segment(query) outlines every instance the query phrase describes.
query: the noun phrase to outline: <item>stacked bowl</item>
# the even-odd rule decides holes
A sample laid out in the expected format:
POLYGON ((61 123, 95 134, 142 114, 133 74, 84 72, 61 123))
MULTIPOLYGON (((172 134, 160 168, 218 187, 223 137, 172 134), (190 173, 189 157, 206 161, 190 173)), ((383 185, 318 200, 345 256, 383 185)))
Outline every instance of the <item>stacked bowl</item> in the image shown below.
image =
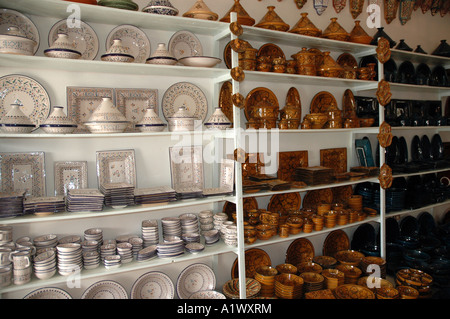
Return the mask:
POLYGON ((256 269, 256 271, 254 277, 261 285, 260 296, 265 297, 271 297, 274 295, 275 283, 275 277, 278 273, 277 269, 270 266, 261 266, 256 269))
POLYGON ((47 279, 52 277, 56 272, 56 253, 52 250, 48 250, 34 257, 34 262, 33 267, 35 276, 40 279, 47 279))
POLYGON ((297 275, 284 273, 279 275, 275 276, 275 295, 280 298, 285 299, 300 299, 303 295, 303 287, 304 283, 303 278, 297 275))
POLYGON ((329 288, 327 289, 333 290, 337 288, 338 286, 343 285, 345 280, 345 276, 343 272, 337 269, 333 269, 331 268, 329 269, 325 269, 322 273, 325 279, 325 283, 324 288, 329 288))
POLYGON ((65 276, 73 274, 78 272, 82 269, 83 265, 82 254, 82 249, 80 244, 76 243, 69 243, 65 244, 60 244, 56 246, 57 252, 58 266, 58 270, 59 274, 65 276))
POLYGON ((322 290, 324 286, 325 278, 321 274, 314 272, 304 272, 299 275, 303 280, 304 282, 304 290, 306 294, 308 292, 322 290))

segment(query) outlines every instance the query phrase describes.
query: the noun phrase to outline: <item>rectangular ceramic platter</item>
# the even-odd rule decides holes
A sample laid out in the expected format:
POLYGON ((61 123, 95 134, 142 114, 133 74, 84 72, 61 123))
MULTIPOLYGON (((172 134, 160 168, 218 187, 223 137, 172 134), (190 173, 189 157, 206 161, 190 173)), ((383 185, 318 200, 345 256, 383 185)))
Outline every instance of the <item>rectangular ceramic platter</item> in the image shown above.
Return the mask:
POLYGON ((135 156, 134 150, 119 150, 115 151, 97 151, 97 172, 98 186, 111 183, 127 183, 136 187, 136 179, 135 156))
POLYGON ((169 152, 170 158, 172 187, 177 192, 182 193, 203 191, 203 161, 202 146, 177 146, 175 147, 170 147, 169 152))
POLYGON ((88 187, 87 176, 87 161, 68 161, 64 162, 60 161, 61 162, 55 162, 54 167, 55 191, 55 195, 67 195, 68 190, 73 189, 82 189, 88 187))
POLYGON ((32 152, 28 153, 0 153, 0 173, 2 192, 11 192, 24 191, 26 196, 35 196, 40 197, 45 196, 46 192, 44 152, 32 152))

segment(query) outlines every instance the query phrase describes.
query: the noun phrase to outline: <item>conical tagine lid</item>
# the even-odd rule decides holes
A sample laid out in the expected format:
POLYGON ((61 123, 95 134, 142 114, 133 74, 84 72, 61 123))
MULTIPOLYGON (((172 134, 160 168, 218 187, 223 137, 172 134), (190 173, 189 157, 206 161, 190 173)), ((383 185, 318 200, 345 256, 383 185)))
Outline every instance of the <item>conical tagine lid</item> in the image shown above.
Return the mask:
POLYGON ((186 17, 200 19, 216 21, 218 18, 218 14, 215 13, 211 11, 207 5, 205 4, 203 0, 197 0, 193 6, 186 12, 183 15, 183 17, 186 17))
POLYGON ((268 11, 258 24, 255 25, 255 27, 265 28, 268 29, 280 31, 288 31, 289 29, 289 25, 284 22, 278 15, 275 11, 275 6, 269 6, 267 7, 268 11))
POLYGON ((330 18, 331 22, 328 26, 324 31, 322 35, 322 37, 330 39, 345 41, 348 40, 348 39, 350 35, 344 29, 337 21, 337 18, 333 17, 334 18, 330 18))
POLYGON ((252 26, 255 24, 255 20, 249 16, 238 0, 234 0, 235 2, 234 4, 224 17, 219 21, 224 22, 230 22, 230 13, 232 12, 236 12, 237 14, 237 22, 243 25, 252 26))
POLYGON ((318 37, 320 37, 322 33, 320 29, 319 29, 312 23, 308 17, 308 13, 304 12, 305 13, 301 13, 301 17, 300 19, 289 32, 294 33, 311 36, 318 37))

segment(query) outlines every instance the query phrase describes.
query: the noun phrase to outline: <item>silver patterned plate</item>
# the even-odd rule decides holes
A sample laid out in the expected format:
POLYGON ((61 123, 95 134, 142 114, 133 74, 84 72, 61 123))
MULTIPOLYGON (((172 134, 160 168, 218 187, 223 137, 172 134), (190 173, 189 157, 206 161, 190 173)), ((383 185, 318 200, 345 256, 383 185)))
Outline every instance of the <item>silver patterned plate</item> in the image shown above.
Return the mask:
POLYGON ((106 42, 106 51, 108 51, 112 44, 114 39, 119 39, 122 41, 122 45, 128 48, 130 53, 134 58, 134 62, 139 63, 145 63, 151 52, 151 45, 149 40, 146 34, 140 29, 132 25, 120 25, 116 27, 108 34, 106 42))
POLYGON ((161 272, 152 271, 144 274, 137 279, 133 285, 131 290, 130 297, 132 299, 174 299, 174 285, 170 278, 165 274, 161 272))
POLYGON ((214 290, 216 285, 216 278, 214 273, 212 269, 207 265, 198 263, 199 264, 193 264, 185 268, 180 274, 177 281, 176 288, 179 299, 187 299, 193 294, 200 291, 209 290, 214 290))
POLYGON ((223 294, 217 291, 212 290, 209 290, 205 291, 200 291, 192 294, 189 298, 190 299, 226 299, 226 296, 223 294))
POLYGON ((174 84, 165 91, 162 101, 162 108, 163 114, 166 120, 174 115, 178 111, 181 106, 185 106, 190 115, 196 119, 204 121, 206 117, 208 109, 208 105, 206 97, 203 91, 197 86, 188 82, 179 82, 174 84))
POLYGON ((34 48, 34 54, 38 50, 40 39, 39 31, 33 22, 27 17, 21 13, 17 11, 9 9, 2 8, 0 11, 0 34, 5 34, 6 30, 11 26, 17 26, 27 38, 35 41, 37 44, 34 48))
POLYGON ((96 157, 97 165, 98 186, 113 183, 127 183, 136 186, 135 154, 134 150, 119 150, 115 151, 97 151, 96 157))
POLYGON ((40 288, 33 291, 26 295, 23 299, 72 299, 71 295, 62 289, 53 287, 46 287, 44 288, 40 288))
POLYGON ((32 122, 37 125, 41 124, 42 122, 46 120, 50 112, 51 106, 49 95, 43 86, 35 80, 27 76, 21 75, 14 74, 10 75, 7 75, 0 78, 0 118, 6 115, 11 108, 11 105, 18 99, 22 105, 21 109, 25 115, 29 117, 32 122))
POLYGON ((168 46, 169 51, 175 58, 179 59, 184 57, 193 56, 203 56, 203 49, 201 43, 197 37, 192 33, 188 31, 184 31, 179 31, 172 35, 169 41, 168 46))
POLYGON ((76 21, 74 26, 67 26, 68 19, 63 19, 54 24, 50 30, 48 37, 48 42, 50 47, 58 37, 58 33, 64 33, 68 34, 69 40, 75 44, 75 49, 82 53, 81 59, 88 60, 94 60, 98 53, 99 49, 99 41, 97 35, 92 27, 91 27, 86 23, 80 20, 76 21))
POLYGON ((55 194, 56 195, 67 195, 67 192, 71 189, 82 189, 87 188, 88 184, 87 179, 87 161, 58 161, 54 163, 55 194))
POLYGON ((85 290, 80 299, 128 299, 127 293, 124 287, 118 283, 114 281, 108 280, 104 280, 93 284, 85 290))

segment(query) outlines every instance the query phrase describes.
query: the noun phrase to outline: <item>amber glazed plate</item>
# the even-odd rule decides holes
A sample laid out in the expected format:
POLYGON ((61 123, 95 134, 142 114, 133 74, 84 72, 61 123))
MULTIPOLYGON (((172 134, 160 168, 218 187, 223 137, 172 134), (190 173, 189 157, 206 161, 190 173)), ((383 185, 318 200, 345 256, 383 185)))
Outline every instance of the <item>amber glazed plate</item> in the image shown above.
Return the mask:
POLYGON ((232 88, 232 83, 229 81, 225 81, 227 82, 224 82, 221 88, 219 95, 219 107, 220 107, 222 111, 230 121, 232 124, 233 122, 233 115, 232 88))
POLYGON ((281 194, 273 195, 270 200, 267 210, 271 212, 283 214, 288 214, 289 212, 299 210, 301 206, 301 197, 299 193, 287 193, 285 194, 281 194))
POLYGON ((284 58, 285 60, 285 55, 282 49, 278 46, 272 43, 266 43, 259 48, 257 55, 258 57, 263 56, 268 56, 271 58, 271 62, 274 58, 284 58))
POLYGON ((323 189, 308 191, 303 199, 303 208, 316 208, 318 204, 323 203, 331 204, 333 201, 333 194, 331 188, 325 188, 327 189, 323 189))
POLYGON ((278 100, 276 96, 270 89, 262 87, 257 87, 249 92, 246 97, 245 101, 244 110, 246 118, 248 121, 250 118, 251 108, 261 102, 265 97, 269 103, 277 107, 279 107, 279 105, 278 100))
POLYGON ((310 107, 310 113, 326 113, 328 110, 333 109, 337 109, 338 107, 337 102, 334 96, 330 93, 326 91, 322 91, 318 93, 317 93, 312 100, 310 107))
POLYGON ((315 254, 313 245, 308 239, 304 238, 298 238, 291 243, 288 248, 286 252, 286 258, 285 262, 290 264, 297 265, 303 262, 312 261, 315 254))
POLYGON ((330 233, 326 238, 323 245, 323 255, 328 256, 334 257, 337 252, 343 250, 349 250, 350 248, 350 243, 349 238, 345 232, 341 230, 335 230, 330 233))
MULTIPOLYGON (((254 248, 246 250, 245 255, 245 260, 246 278, 254 278, 255 273, 257 268, 261 266, 271 266, 271 260, 268 254, 264 250, 257 248, 254 248)), ((239 278, 238 267, 238 258, 236 258, 233 264, 231 273, 232 279, 239 278)))

